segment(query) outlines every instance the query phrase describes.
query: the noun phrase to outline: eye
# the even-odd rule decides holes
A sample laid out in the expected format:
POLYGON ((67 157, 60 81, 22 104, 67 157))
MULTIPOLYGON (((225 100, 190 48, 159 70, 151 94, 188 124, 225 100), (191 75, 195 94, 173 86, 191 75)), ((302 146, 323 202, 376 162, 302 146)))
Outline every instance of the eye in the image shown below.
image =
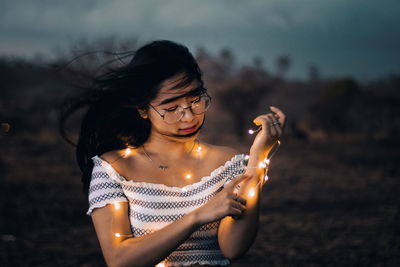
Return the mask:
POLYGON ((191 101, 192 104, 200 102, 201 98, 201 96, 200 96, 196 98, 191 101))
POLYGON ((174 106, 166 109, 163 109, 167 112, 172 112, 176 110, 178 106, 174 106))

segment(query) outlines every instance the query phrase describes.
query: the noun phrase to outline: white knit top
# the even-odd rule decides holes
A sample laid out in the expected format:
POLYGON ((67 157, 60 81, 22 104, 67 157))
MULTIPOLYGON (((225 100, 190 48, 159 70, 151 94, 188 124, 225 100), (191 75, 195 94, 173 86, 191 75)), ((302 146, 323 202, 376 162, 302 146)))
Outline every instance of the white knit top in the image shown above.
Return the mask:
MULTIPOLYGON (((97 156, 92 158, 94 165, 89 190, 89 208, 86 214, 90 215, 93 209, 101 207, 114 202, 129 202, 129 216, 131 229, 134 236, 142 236, 156 231, 177 220, 186 214, 203 205, 222 189, 224 185, 240 174, 244 173, 246 163, 245 155, 241 154, 233 157, 223 165, 211 172, 209 176, 204 177, 198 182, 182 187, 172 187, 161 184, 142 182, 136 182, 126 179, 114 170, 111 165, 97 156)), ((218 245, 217 232, 219 220, 202 226, 163 261, 166 266, 187 266, 195 264, 224 265, 229 264, 229 260, 224 257, 218 245)))

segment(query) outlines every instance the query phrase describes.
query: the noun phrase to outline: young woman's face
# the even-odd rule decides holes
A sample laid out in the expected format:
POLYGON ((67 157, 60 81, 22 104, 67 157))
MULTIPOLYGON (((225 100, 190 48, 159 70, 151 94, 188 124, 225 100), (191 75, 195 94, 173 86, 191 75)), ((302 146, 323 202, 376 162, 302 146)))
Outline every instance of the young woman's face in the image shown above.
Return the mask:
POLYGON ((203 93, 200 89, 201 84, 196 80, 192 81, 188 86, 173 88, 182 80, 183 74, 177 75, 166 80, 161 84, 159 94, 150 103, 149 109, 146 114, 152 125, 152 134, 160 134, 164 137, 178 141, 185 141, 194 140, 197 136, 205 118, 205 114, 194 114, 189 107, 199 102, 203 93))

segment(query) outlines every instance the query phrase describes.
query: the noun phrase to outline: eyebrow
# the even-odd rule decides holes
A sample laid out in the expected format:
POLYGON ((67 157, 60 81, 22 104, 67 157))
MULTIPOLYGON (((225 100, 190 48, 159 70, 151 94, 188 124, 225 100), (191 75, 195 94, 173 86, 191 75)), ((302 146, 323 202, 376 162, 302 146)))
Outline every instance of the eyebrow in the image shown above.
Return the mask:
POLYGON ((184 94, 170 98, 165 99, 155 106, 158 106, 166 104, 173 102, 178 99, 181 98, 189 96, 201 95, 200 94, 205 92, 205 88, 202 86, 200 86, 184 94))

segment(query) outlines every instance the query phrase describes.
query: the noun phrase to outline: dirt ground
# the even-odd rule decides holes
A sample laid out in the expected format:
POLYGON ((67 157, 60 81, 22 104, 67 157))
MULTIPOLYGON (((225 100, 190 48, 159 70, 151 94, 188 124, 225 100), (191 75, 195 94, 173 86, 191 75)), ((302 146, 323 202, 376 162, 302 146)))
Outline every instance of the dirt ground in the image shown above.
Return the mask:
MULTIPOLYGON (((270 178, 263 192, 260 226, 257 240, 245 256, 230 265, 235 267, 242 266, 400 266, 400 236, 399 215, 400 169, 399 165, 400 151, 396 145, 389 143, 366 142, 360 143, 312 143, 296 140, 286 140, 271 163, 270 178)), ((43 133, 35 136, 28 134, 0 136, 0 266, 105 266, 90 218, 86 215, 87 201, 81 190, 79 169, 75 163, 73 150, 57 137, 43 133)))

